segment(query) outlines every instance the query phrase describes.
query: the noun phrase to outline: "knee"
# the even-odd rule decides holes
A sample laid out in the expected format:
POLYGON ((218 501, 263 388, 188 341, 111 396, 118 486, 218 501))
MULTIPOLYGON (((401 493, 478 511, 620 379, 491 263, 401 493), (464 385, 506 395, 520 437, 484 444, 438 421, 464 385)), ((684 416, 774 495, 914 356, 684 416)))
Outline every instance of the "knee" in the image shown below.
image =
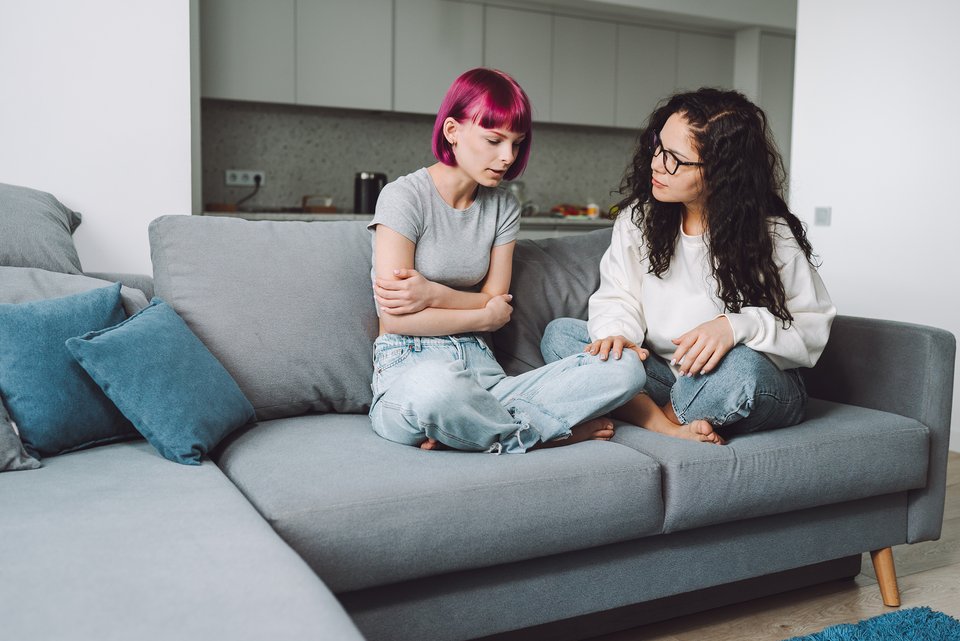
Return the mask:
POLYGON ((646 373, 643 363, 635 351, 625 349, 620 358, 616 359, 611 356, 608 360, 602 361, 596 356, 584 355, 585 359, 599 364, 599 376, 602 376, 604 385, 613 390, 626 401, 640 393, 646 385, 646 373))
POLYGON ((558 318, 548 323, 544 330, 540 345, 542 355, 547 364, 579 352, 589 341, 586 325, 586 321, 572 318, 558 318))
POLYGON ((544 337, 550 336, 561 335, 567 336, 570 335, 579 335, 581 332, 581 326, 586 322, 581 320, 567 317, 561 317, 553 320, 548 323, 544 331, 544 337))
POLYGON ((736 369, 740 371, 748 371, 753 372, 776 367, 768 357, 761 353, 751 348, 741 344, 733 347, 725 356, 721 361, 720 366, 730 369, 736 369))
POLYGON ((645 367, 643 362, 635 351, 631 349, 624 351, 621 357, 618 361, 618 374, 625 391, 632 396, 638 394, 645 388, 647 379, 645 367))
POLYGON ((675 391, 674 396, 681 398, 698 395, 701 389, 708 387, 712 394, 722 394, 726 397, 748 399, 755 398, 761 387, 760 383, 765 377, 769 369, 776 367, 767 357, 744 345, 738 345, 726 354, 714 371, 707 374, 690 377, 680 377, 674 385, 675 391))
POLYGON ((715 370, 706 376, 717 382, 723 381, 729 386, 736 386, 752 392, 757 390, 758 381, 778 372, 779 368, 766 356, 744 345, 737 345, 727 353, 715 370))

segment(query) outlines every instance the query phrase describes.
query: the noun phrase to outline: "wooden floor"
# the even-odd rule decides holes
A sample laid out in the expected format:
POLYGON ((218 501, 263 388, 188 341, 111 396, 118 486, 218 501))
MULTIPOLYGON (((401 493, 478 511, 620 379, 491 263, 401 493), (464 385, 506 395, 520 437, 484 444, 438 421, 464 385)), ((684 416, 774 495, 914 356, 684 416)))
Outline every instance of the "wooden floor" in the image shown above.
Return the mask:
MULTIPOLYGON (((895 610, 882 605, 869 554, 862 561, 862 573, 854 580, 829 583, 720 609, 705 612, 601 637, 595 637, 595 641, 776 641, 795 636, 806 635, 838 623, 851 623, 895 610)), ((903 608, 926 606, 960 619, 960 453, 951 452, 949 457, 945 513, 940 541, 894 547, 894 556, 903 608)))

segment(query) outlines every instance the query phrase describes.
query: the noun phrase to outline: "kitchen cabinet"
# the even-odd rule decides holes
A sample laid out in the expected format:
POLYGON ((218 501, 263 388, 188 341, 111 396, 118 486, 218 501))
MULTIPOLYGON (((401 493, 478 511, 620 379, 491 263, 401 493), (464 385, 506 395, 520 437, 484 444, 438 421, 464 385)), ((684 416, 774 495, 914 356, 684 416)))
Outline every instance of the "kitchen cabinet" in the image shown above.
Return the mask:
POLYGON ((704 87, 733 88, 734 62, 734 49, 735 41, 733 37, 682 32, 678 33, 677 53, 677 75, 676 88, 687 90, 694 90, 704 87))
POLYGON ((296 0, 296 103, 301 104, 334 107, 386 110, 392 108, 393 0, 351 0, 347 2, 331 2, 327 0, 296 0))
POLYGON ((484 6, 477 4, 470 4, 448 0, 395 0, 394 23, 394 111, 435 114, 444 95, 452 82, 464 71, 483 65, 483 44, 484 6))
POLYGON ((551 118, 551 88, 553 15, 543 13, 487 6, 485 12, 484 35, 484 66, 502 70, 516 79, 527 94, 532 104, 534 120, 549 122, 551 118))
POLYGON ((553 122, 608 126, 614 126, 616 79, 616 27, 615 23, 559 16, 555 16, 553 23, 553 44, 551 113, 553 122))
POLYGON ((278 0, 267 3, 260 0, 203 0, 200 4, 201 62, 201 94, 205 97, 239 100, 294 103, 295 99, 295 57, 293 33, 295 17, 295 0, 278 0))
MULTIPOLYGON (((483 65, 505 70, 516 78, 529 94, 537 122, 637 128, 660 100, 679 88, 694 89, 703 86, 733 87, 734 37, 649 27, 559 15, 535 9, 522 9, 455 0, 353 0, 344 3, 321 0, 200 0, 202 92, 204 97, 319 106, 435 114, 450 83, 465 70, 483 65)), ((790 91, 776 69, 792 63, 792 38, 764 35, 763 51, 765 85, 771 87, 768 101, 787 115, 773 120, 778 140, 788 140, 790 91)))
POLYGON ((673 93, 677 83, 677 46, 678 36, 675 31, 617 24, 616 107, 615 125, 638 130, 660 101, 673 93))

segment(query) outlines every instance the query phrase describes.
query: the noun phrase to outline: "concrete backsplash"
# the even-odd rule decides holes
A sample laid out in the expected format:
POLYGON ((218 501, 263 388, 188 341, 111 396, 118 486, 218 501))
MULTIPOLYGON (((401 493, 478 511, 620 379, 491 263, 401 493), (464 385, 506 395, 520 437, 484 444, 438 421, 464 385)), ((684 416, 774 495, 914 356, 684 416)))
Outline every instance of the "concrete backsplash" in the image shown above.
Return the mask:
MULTIPOLYGON (((298 206, 304 195, 328 194, 341 212, 353 210, 353 175, 359 171, 382 171, 391 180, 434 162, 430 147, 433 117, 417 115, 204 99, 202 103, 202 162, 204 203, 235 202, 250 192, 250 187, 225 187, 224 172, 228 169, 265 170, 266 180, 258 195, 246 203, 245 207, 298 206)), ((603 208, 617 201, 616 190, 632 154, 636 130, 539 124, 534 125, 534 138, 530 161, 521 179, 526 183, 528 196, 544 210, 558 203, 584 204, 594 198, 603 208)))

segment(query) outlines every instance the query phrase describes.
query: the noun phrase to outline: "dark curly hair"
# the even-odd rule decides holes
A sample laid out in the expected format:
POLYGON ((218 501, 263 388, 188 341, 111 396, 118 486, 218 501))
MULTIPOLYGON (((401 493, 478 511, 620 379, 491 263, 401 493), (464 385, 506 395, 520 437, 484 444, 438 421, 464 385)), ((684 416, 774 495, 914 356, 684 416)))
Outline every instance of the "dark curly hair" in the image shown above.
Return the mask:
POLYGON ((643 233, 650 264, 649 272, 660 278, 669 268, 678 237, 683 204, 658 202, 651 194, 651 164, 656 138, 670 116, 681 113, 691 130, 694 145, 699 153, 705 191, 705 235, 719 297, 729 312, 738 312, 745 306, 766 307, 787 326, 794 319, 786 306, 785 292, 774 257, 770 221, 783 222, 788 226, 808 261, 812 261, 813 252, 802 223, 788 208, 783 198, 785 175, 782 159, 773 142, 764 112, 739 92, 704 88, 693 92, 676 94, 655 110, 640 133, 634 156, 621 184, 620 193, 623 197, 616 207, 622 212, 632 208, 632 221, 643 233))

